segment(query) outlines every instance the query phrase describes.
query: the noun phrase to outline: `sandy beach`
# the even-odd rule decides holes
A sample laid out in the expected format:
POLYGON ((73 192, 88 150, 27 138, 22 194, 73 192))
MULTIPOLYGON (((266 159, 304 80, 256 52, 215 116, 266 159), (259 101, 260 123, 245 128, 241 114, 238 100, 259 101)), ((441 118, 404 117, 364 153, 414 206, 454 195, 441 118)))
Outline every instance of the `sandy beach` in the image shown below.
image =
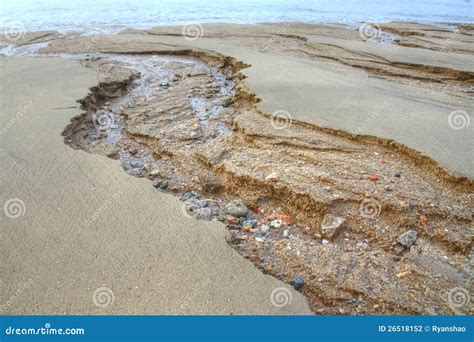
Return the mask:
POLYGON ((472 26, 459 24, 457 31, 419 24, 396 22, 380 25, 375 36, 344 26, 288 22, 256 25, 212 24, 189 27, 158 27, 146 30, 126 29, 118 34, 86 36, 74 33, 42 32, 26 33, 0 60, 1 99, 0 122, 2 203, 1 298, 2 314, 446 314, 473 314, 472 305, 453 305, 452 296, 469 293, 471 279, 474 147, 473 102, 474 51, 472 26))

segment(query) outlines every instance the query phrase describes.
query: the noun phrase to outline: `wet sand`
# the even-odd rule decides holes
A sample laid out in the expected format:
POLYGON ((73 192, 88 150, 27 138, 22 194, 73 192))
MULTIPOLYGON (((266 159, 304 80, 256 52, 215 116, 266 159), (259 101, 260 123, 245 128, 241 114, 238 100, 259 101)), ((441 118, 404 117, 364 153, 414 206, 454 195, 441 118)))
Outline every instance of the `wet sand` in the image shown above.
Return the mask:
POLYGON ((394 45, 366 44, 356 32, 341 27, 295 24, 288 25, 210 25, 203 28, 203 38, 184 39, 177 28, 163 28, 146 31, 128 30, 117 36, 87 37, 72 36, 52 42, 43 52, 67 54, 89 52, 83 63, 96 72, 101 83, 81 102, 88 115, 77 116, 64 131, 65 142, 72 147, 118 159, 129 174, 150 179, 158 190, 172 193, 184 200, 185 216, 222 221, 229 227, 228 243, 266 273, 289 283, 297 277, 304 279, 305 285, 300 290, 308 299, 313 312, 321 314, 395 313, 412 314, 447 314, 469 312, 469 306, 452 306, 452 290, 469 288, 469 258, 472 230, 472 191, 470 147, 472 125, 451 128, 459 122, 448 122, 452 112, 471 113, 472 56, 462 44, 441 46, 449 32, 393 23, 389 30, 404 37, 394 45), (184 61, 170 63, 171 78, 160 83, 145 71, 139 75, 122 68, 127 57, 118 55, 101 55, 96 52, 127 54, 136 59, 135 70, 141 62, 160 64, 160 54, 181 54, 184 61), (227 204, 235 199, 252 209, 240 219, 226 210, 227 204), (412 36, 429 38, 429 44, 415 49, 401 45, 412 36), (114 122, 113 129, 98 129, 94 117, 102 114, 114 122), (197 56, 214 67, 215 71, 187 65, 197 56), (144 83, 152 96, 133 95, 144 83), (407 244, 404 238, 407 231, 417 232, 417 239, 407 244), (286 115, 278 121, 270 118, 274 112, 286 115), (117 56, 120 63, 109 61, 117 56), (439 140, 426 139, 431 134, 439 140))

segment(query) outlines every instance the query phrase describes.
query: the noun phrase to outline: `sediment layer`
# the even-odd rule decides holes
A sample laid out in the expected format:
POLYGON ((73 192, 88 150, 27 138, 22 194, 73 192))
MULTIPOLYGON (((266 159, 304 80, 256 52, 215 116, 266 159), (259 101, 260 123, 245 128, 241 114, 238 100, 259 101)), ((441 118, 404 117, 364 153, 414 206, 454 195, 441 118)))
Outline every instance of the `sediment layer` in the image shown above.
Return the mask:
MULTIPOLYGON (((447 298, 450 288, 469 288, 469 259, 472 246, 472 180, 454 176, 431 160, 404 146, 377 138, 362 138, 269 115, 256 109, 257 98, 240 81, 243 64, 221 55, 183 51, 184 55, 198 56, 213 65, 214 69, 192 60, 156 61, 166 72, 165 81, 148 83, 149 98, 133 94, 133 78, 101 84, 82 102, 87 114, 75 119, 64 132, 66 142, 73 147, 119 159, 130 174, 151 179, 157 189, 174 193, 184 201, 184 212, 199 219, 219 220, 227 224, 233 236, 228 242, 265 272, 288 282, 297 277, 304 279, 302 290, 316 313, 335 314, 380 313, 419 314, 447 314, 467 312, 451 306, 447 298), (344 218, 344 223, 335 235, 326 235, 323 221, 328 217, 344 218), (105 110, 114 125, 103 130, 95 124, 93 115, 105 110), (241 218, 234 216, 225 208, 235 200, 251 210, 241 218), (416 244, 406 247, 400 243, 399 237, 409 229, 417 232, 416 244), (198 109, 192 105, 197 98, 207 103, 198 109), (117 87, 123 95, 117 97, 117 87)), ((99 72, 109 62, 107 56, 86 64, 99 72)), ((142 55, 132 58, 148 58, 142 55)))

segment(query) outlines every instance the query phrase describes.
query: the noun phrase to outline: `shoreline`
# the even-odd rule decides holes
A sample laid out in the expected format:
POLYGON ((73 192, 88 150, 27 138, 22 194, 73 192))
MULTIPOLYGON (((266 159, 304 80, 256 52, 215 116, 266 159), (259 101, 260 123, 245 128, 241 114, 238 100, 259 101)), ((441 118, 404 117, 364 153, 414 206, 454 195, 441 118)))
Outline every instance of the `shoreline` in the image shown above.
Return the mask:
MULTIPOLYGON (((238 91, 237 96, 236 94, 235 100, 240 101, 250 100, 251 102, 254 101, 253 104, 253 110, 254 110, 261 115, 265 113, 256 106, 260 106, 259 102, 262 102, 257 100, 257 96, 260 96, 260 92, 251 93, 247 88, 248 88, 248 82, 253 80, 252 79, 252 75, 250 75, 246 71, 249 69, 240 69, 238 67, 234 73, 233 77, 241 81, 239 82, 245 82, 245 85, 242 83, 240 89, 237 87, 238 91), (240 70, 243 70, 243 73, 240 72, 240 70)), ((321 253, 321 252, 333 250, 333 252, 337 253, 341 253, 343 251, 337 251, 339 250, 333 248, 342 248, 337 244, 341 244, 343 239, 344 240, 352 240, 355 236, 350 236, 350 231, 353 231, 352 233, 355 233, 358 238, 359 238, 358 234, 362 233, 362 235, 367 234, 367 231, 362 230, 357 233, 354 229, 352 222, 349 227, 344 228, 344 230, 347 230, 340 239, 335 238, 337 239, 334 241, 330 241, 331 243, 325 247, 323 242, 321 247, 317 246, 313 250, 313 252, 309 251, 311 252, 307 255, 311 255, 311 253, 316 252, 318 256, 319 259, 323 258, 324 261, 324 259, 323 255, 317 253, 321 253), (347 232, 349 235, 345 235, 347 232), (344 239, 341 238, 344 237, 344 239)), ((241 114, 240 116, 234 119, 237 123, 238 127, 236 131, 241 133, 245 135, 253 140, 258 140, 260 137, 261 133, 257 134, 250 132, 253 130, 252 125, 248 125, 252 123, 252 120, 256 120, 257 119, 247 115, 243 115, 241 114)), ((416 220, 420 220, 421 224, 419 225, 417 229, 420 234, 420 228, 423 233, 422 239, 418 241, 419 245, 421 243, 424 247, 422 248, 427 248, 431 250, 431 252, 435 252, 435 254, 439 253, 440 252, 435 250, 440 246, 438 246, 434 249, 432 249, 436 246, 432 245, 431 244, 430 239, 431 241, 430 235, 432 234, 427 227, 422 226, 426 226, 426 222, 422 223, 421 221, 425 221, 420 219, 419 213, 417 213, 413 218, 415 221, 409 223, 409 225, 417 225, 419 224, 415 223, 416 220), (424 239, 427 238, 426 242, 424 239)), ((325 294, 330 297, 336 294, 333 294, 327 289, 325 289, 321 288, 322 284, 318 285, 314 283, 310 282, 303 288, 303 292, 312 300, 316 300, 316 302, 311 303, 313 307, 313 310, 317 313, 323 313, 328 311, 326 311, 320 312, 316 311, 319 310, 317 305, 320 305, 320 302, 318 302, 319 295, 315 296, 317 297, 312 297, 312 294, 314 289, 313 285, 315 288, 319 288, 319 291, 329 291, 325 294)), ((383 251, 385 247, 380 246, 381 242, 382 241, 376 241, 382 237, 377 235, 376 233, 376 237, 368 240, 364 240, 368 247, 368 251, 369 251, 373 253, 377 252, 378 254, 382 253, 382 254, 386 252, 387 251, 383 251), (378 245, 383 248, 380 251, 380 249, 376 247, 374 247, 378 245)), ((448 249, 444 251, 449 251, 450 253, 454 253, 456 259, 457 258, 464 254, 462 251, 465 248, 461 246, 461 253, 459 250, 459 246, 454 248, 452 251, 450 245, 454 242, 454 246, 459 242, 455 242, 458 238, 463 238, 457 235, 453 241, 453 236, 449 237, 444 237, 447 238, 446 243, 442 248, 443 249, 448 249)), ((412 264, 413 262, 412 266, 420 267, 419 266, 419 261, 410 258, 406 259, 405 258, 409 257, 410 248, 408 248, 408 253, 407 251, 402 249, 395 253, 394 255, 398 258, 400 258, 400 260, 396 260, 397 262, 401 260, 408 265, 412 264), (409 263, 408 260, 412 260, 409 263)), ((95 38, 95 42, 91 43, 91 47, 95 46, 92 44, 97 44, 103 48, 108 49, 107 44, 113 43, 111 44, 112 49, 117 49, 118 45, 113 44, 115 38, 112 36, 108 36, 110 37, 95 38)), ((394 153, 393 147, 383 145, 391 145, 386 142, 381 145, 382 150, 371 150, 378 155, 381 153, 386 156, 384 163, 391 163, 390 160, 391 157, 384 151, 390 151, 390 153, 394 153)), ((463 180, 466 182, 459 184, 459 188, 455 189, 455 188, 449 190, 454 193, 458 192, 462 194, 465 190, 468 194, 469 193, 469 189, 472 189, 472 181, 471 181, 466 178, 463 180)), ((166 33, 159 33, 160 35, 156 37, 154 37, 162 42, 160 43, 165 45, 164 46, 159 48, 163 49, 160 53, 166 54, 166 50, 167 51, 165 46, 171 42, 175 41, 175 39, 179 39, 180 38, 175 38, 173 37, 165 39, 164 40, 163 36, 168 36, 170 35, 165 32, 166 33)), ((304 230, 300 231, 300 230, 305 227, 293 227, 291 223, 289 229, 291 236, 295 236, 296 238, 303 239, 300 241, 304 241, 306 240, 300 236, 300 235, 304 230)), ((382 220, 386 225, 388 221, 384 221, 389 217, 386 217, 387 213, 386 210, 390 209, 391 211, 390 206, 391 208, 392 204, 387 203, 387 198, 386 198, 382 200, 381 201, 385 210, 385 212, 383 217, 378 217, 377 216, 376 221, 382 220)), ((341 135, 336 131, 331 131, 331 129, 327 129, 325 130, 320 128, 320 132, 319 133, 322 137, 326 134, 327 135, 327 139, 333 139, 332 135, 333 136, 336 136, 341 135)), ((350 305, 352 305, 353 304, 346 305, 341 304, 343 303, 337 303, 339 304, 335 307, 340 311, 335 311, 336 314, 347 313, 347 310, 351 311, 350 305), (343 307, 346 307, 346 309, 343 309, 343 307), (348 306, 349 308, 348 310, 347 308, 348 306)), ((330 207, 329 207, 325 209, 318 210, 318 218, 316 220, 315 224, 317 225, 321 224, 322 226, 321 218, 324 214, 328 215, 328 211, 331 212, 330 207), (320 217, 319 215, 320 213, 321 215, 320 217)), ((336 146, 339 145, 343 146, 343 145, 347 144, 346 142, 342 143, 343 140, 346 139, 350 141, 350 135, 345 135, 343 134, 342 136, 338 137, 339 141, 337 139, 336 142, 336 146)), ((423 208, 421 205, 417 210, 417 211, 421 209, 421 210, 426 213, 421 216, 428 218, 426 219, 430 222, 430 226, 434 218, 429 213, 425 212, 426 208, 423 208)), ((405 277, 410 274, 412 274, 412 272, 409 267, 407 268, 405 264, 405 266, 401 268, 406 270, 402 271, 395 275, 398 277, 398 274, 401 274, 405 272, 407 274, 402 278, 398 278, 403 280, 401 281, 405 281, 405 277)), ((209 49, 210 46, 212 50, 218 47, 217 51, 218 50, 226 50, 226 48, 222 49, 221 45, 217 44, 209 44, 205 43, 205 49, 209 49)), ((219 61, 219 58, 220 58, 224 61, 223 65, 231 65, 230 60, 226 60, 226 58, 231 58, 229 57, 223 57, 225 56, 229 56, 232 54, 224 54, 224 56, 218 57, 217 58, 216 60, 219 61)), ((380 259, 379 258, 379 262, 383 260, 383 263, 389 268, 393 267, 393 262, 389 262, 389 260, 384 258, 380 259)), ((71 45, 67 45, 63 46, 60 46, 62 45, 52 47, 52 51, 58 50, 58 48, 63 49, 65 48, 66 50, 71 48, 71 45)), ((292 134, 302 134, 303 128, 304 130, 305 125, 303 125, 300 129, 296 128, 295 129, 295 133, 289 133, 292 134)), ((289 256, 287 256, 281 260, 279 261, 285 263, 289 260, 294 259, 294 255, 293 257, 289 256), (284 259, 286 258, 291 258, 289 259, 284 259)), ((385 304, 382 306, 384 306, 383 310, 390 310, 388 311, 382 311, 385 312, 392 312, 391 303, 390 305, 389 303, 387 308, 385 308, 385 304)), ((349 195, 350 200, 349 201, 351 204, 353 201, 358 204, 359 200, 360 199, 351 198, 352 196, 349 195)), ((342 253, 339 262, 342 262, 343 264, 347 262, 347 260, 344 260, 344 253, 342 253)), ((359 303, 357 308, 353 309, 355 310, 359 310, 360 309, 365 310, 368 309, 364 306, 365 307, 358 307, 362 304, 360 303, 359 303)), ((284 212, 279 214, 276 216, 280 215, 280 217, 284 217, 288 218, 288 214, 284 212)), ((313 231, 312 232, 311 231, 309 235, 313 240, 315 237, 315 233, 317 233, 313 231)), ((335 143, 330 140, 325 141, 326 138, 322 138, 323 144, 330 143, 328 142, 335 143)), ((373 274, 370 276, 372 280, 373 281, 377 282, 375 274, 373 274)), ((141 42, 141 44, 145 44, 144 46, 146 51, 146 44, 151 44, 146 40, 141 42)), ((439 186, 446 186, 447 184, 438 183, 439 181, 440 180, 436 179, 436 184, 437 182, 439 186)), ((405 313, 407 312, 412 313, 414 312, 409 310, 415 310, 412 308, 410 309, 404 308, 409 311, 400 311, 405 313)), ((358 287, 357 283, 357 279, 355 279, 351 280, 356 282, 350 286, 353 286, 358 287)), ((345 145, 344 149, 350 148, 354 148, 356 146, 345 145)), ((298 125, 296 121, 292 119, 289 123, 294 123, 295 126, 299 126, 298 125)), ((378 306, 374 307, 376 313, 380 303, 376 301, 376 305, 378 306)), ((279 177, 282 177, 277 175, 275 180, 278 184, 280 182, 279 177)), ((302 148, 306 149, 309 147, 302 145, 301 144, 298 148, 302 149, 302 148)), ((314 277, 315 276, 310 273, 316 271, 314 270, 310 271, 309 269, 307 272, 312 276, 310 277, 314 277)), ((353 143, 359 143, 359 145, 360 145, 364 143, 363 141, 359 141, 357 140, 353 143)), ((440 290, 441 289, 437 289, 431 288, 431 291, 439 292, 440 290)), ((236 107, 242 110, 241 104, 237 103, 236 107)), ((346 216, 346 218, 348 214, 351 219, 351 220, 356 218, 350 216, 351 215, 347 211, 346 216)), ((444 308, 438 307, 438 310, 444 310, 439 312, 446 312, 444 308)), ((151 54, 156 54, 157 52, 156 47, 155 50, 152 50, 151 54)), ((360 251, 358 251, 359 253, 363 251, 367 252, 366 247, 365 247, 360 251)), ((290 271, 290 275, 291 274, 291 270, 286 269, 288 270, 281 270, 285 273, 290 271)), ((429 271, 428 270, 426 274, 428 277, 433 270, 429 271)), ((332 310, 332 306, 328 306, 325 310, 332 310)), ((207 52, 203 51, 201 56, 206 56, 207 52)), ((268 273, 268 268, 263 267, 264 271, 268 273)), ((130 38, 130 42, 133 42, 132 35, 130 35, 129 40, 130 38)), ((281 136, 277 138, 282 140, 286 139, 282 136, 281 136)), ((343 149, 339 146, 336 148, 339 149, 343 153, 343 149)), ((351 301, 355 298, 347 298, 347 301, 351 301)), ((338 209, 334 214, 341 214, 338 209)), ((409 203, 409 206, 412 205, 418 206, 414 203, 409 203)), ((243 248, 243 254, 247 253, 245 251, 246 247, 243 248)), ((413 187, 416 189, 421 189, 420 187, 416 186, 413 187)), ((134 34, 138 37, 139 36, 135 30, 134 34)), ((417 285, 419 281, 420 280, 414 280, 417 285)), ((46 49, 50 51, 51 51, 51 46, 46 49)), ((307 124, 309 129, 312 125, 311 124, 307 124)), ((252 110, 252 108, 247 108, 244 110, 252 110)), ((262 257, 262 256, 259 252, 258 258, 262 257)), ((442 303, 437 303, 434 305, 438 306, 442 303)), ((237 248, 239 251, 239 247, 240 241, 238 245, 237 244, 237 248)), ((468 201, 464 204, 469 206, 469 205, 468 201)), ((304 234, 308 235, 308 232, 302 234, 304 238, 304 234)), ((174 28, 167 28, 168 30, 172 30, 174 28)), ((275 132, 273 132, 274 137, 272 139, 276 138, 275 137, 275 132)), ((277 265, 272 266, 275 267, 282 267, 277 265)), ((357 291, 364 291, 364 289, 360 289, 357 291)), ((183 42, 187 45, 188 45, 189 42, 183 42)), ((356 150, 361 148, 362 147, 358 146, 356 150)), ((297 214, 296 212, 295 216, 299 216, 298 212, 297 214)), ((308 243, 310 244, 309 240, 308 242, 304 242, 304 244, 308 243)), ((251 244, 249 248, 254 248, 251 244)), ((326 278, 330 275, 326 274, 325 276, 326 278)), ((174 50, 174 53, 179 52, 176 50, 174 50)), ((271 135, 267 137, 264 139, 268 139, 271 135)), ((297 268, 302 266, 298 266, 294 265, 294 267, 296 266, 297 268)), ((336 295, 338 296, 342 295, 340 293, 336 295)), ((421 167, 418 165, 416 165, 417 168, 421 167)), ((206 40, 206 37, 202 38, 202 39, 206 40)), ((374 196, 373 192, 370 196, 374 196)), ((408 216, 404 219, 408 220, 408 216)), ((250 234, 252 238, 253 238, 253 234, 250 234)), ((278 238, 278 242, 282 239, 278 238)), ((285 238, 281 241, 285 242, 285 238)), ((460 244, 464 246, 464 242, 460 244)), ((300 249, 304 247, 300 245, 300 249)), ((279 253, 277 249, 274 251, 279 253)), ((290 279, 286 279, 287 283, 290 279)), ((250 66, 255 68, 255 65, 250 66)), ((272 188, 275 189, 275 188, 272 184, 272 188)), ((396 246, 397 245, 393 245, 391 248, 396 246)), ((273 275, 278 276, 278 273, 273 275)), ((241 51, 238 53, 242 55, 241 51)), ((390 253, 389 252, 388 257, 390 257, 390 253)), ((328 299, 324 299, 323 302, 327 300, 328 299)), ((131 52, 129 51, 130 52, 125 52, 125 54, 131 52)), ((324 202, 324 195, 323 198, 323 204, 324 202)), ((332 283, 331 287, 335 285, 333 284, 332 283)), ((290 129, 290 126, 286 128, 290 129)), ((336 185, 336 188, 338 188, 338 185, 336 185)), ((376 196, 381 194, 375 194, 376 196)), ((362 222, 358 222, 359 225, 362 222)), ((407 223, 408 222, 403 223, 406 225, 407 223)), ((323 239, 322 241, 328 241, 323 239)), ((348 247, 342 247, 343 249, 348 247)), ((349 290, 352 292, 355 290, 349 290)), ((433 301, 433 298, 429 299, 433 301)), ((246 108, 245 104, 243 107, 246 108)), ((462 220, 466 219, 467 218, 463 218, 462 220)), ((223 64, 218 62, 219 63, 216 64, 223 64)), ((270 190, 272 191, 270 192, 274 191, 276 190, 270 190)), ((389 296, 391 295, 387 294, 385 294, 389 296)), ((254 233, 258 233, 256 232, 251 232, 254 233)), ((356 247, 356 251, 357 253, 357 248, 356 247)), ((390 300, 387 302, 390 303, 390 300)), ((181 51, 185 51, 187 50, 183 50, 181 51)), ((256 166, 258 167, 258 163, 256 166)), ((244 184, 241 186, 245 186, 244 184)), ((257 211, 259 210, 257 207, 257 211)), ((372 220, 375 218, 371 218, 372 220)), ((245 234, 242 236, 246 236, 245 234)), ((431 261, 429 262, 433 262, 435 261, 431 261)), ((448 266, 444 266, 442 267, 446 267, 448 266)), ((393 224, 393 221, 392 223, 389 224, 393 224)), ((308 282, 307 278, 306 281, 308 282)), ((332 311, 329 311, 330 312, 332 313, 332 311)), ((125 35, 127 35, 126 32, 125 35)), ((192 48, 195 49, 195 47, 192 48)), ((321 142, 318 143, 321 144, 321 142)), ((367 159, 367 157, 364 158, 367 159)), ((285 224, 287 224, 286 221, 285 224)), ((318 239, 317 236, 316 239, 318 239)), ((321 239, 320 236, 319 239, 321 239)), ((234 248, 236 248, 235 245, 234 248)), ((350 255, 350 253, 347 254, 350 255)), ((427 300, 426 297, 425 300, 427 300)), ((192 45, 194 44, 189 44, 192 45)), ((191 55, 193 54, 192 52, 191 55)), ((300 139, 302 138, 297 138, 300 139)), ((274 160, 276 159, 271 159, 274 160)), ((347 202, 347 197, 346 200, 347 202)), ((249 200, 248 198, 247 201, 249 200)), ((306 205, 308 204, 303 204, 306 205)), ((394 238, 396 237, 391 237, 394 238)), ((314 258, 314 253, 313 256, 314 258)), ((275 257, 274 255, 273 258, 275 257)))
MULTIPOLYGON (((392 20, 372 22, 368 21, 355 21, 352 23, 325 21, 303 21, 290 19, 281 21, 263 21, 244 23, 246 22, 228 22, 224 21, 208 22, 199 22, 200 25, 208 26, 235 25, 249 26, 254 25, 279 25, 287 23, 314 25, 321 25, 345 27, 357 31, 362 23, 369 23, 382 26, 396 22, 405 23, 410 23, 420 25, 428 25, 443 29, 455 29, 460 25, 462 25, 466 22, 441 22, 419 21, 414 21, 392 20)), ((161 28, 180 27, 194 22, 184 21, 180 23, 165 24, 159 25, 153 24, 144 26, 114 25, 92 26, 83 28, 77 27, 61 28, 49 27, 40 28, 33 30, 25 29, 25 33, 49 32, 57 32, 64 35, 73 34, 90 35, 94 34, 109 35, 120 34, 122 31, 130 29, 147 31, 156 28, 161 28)))

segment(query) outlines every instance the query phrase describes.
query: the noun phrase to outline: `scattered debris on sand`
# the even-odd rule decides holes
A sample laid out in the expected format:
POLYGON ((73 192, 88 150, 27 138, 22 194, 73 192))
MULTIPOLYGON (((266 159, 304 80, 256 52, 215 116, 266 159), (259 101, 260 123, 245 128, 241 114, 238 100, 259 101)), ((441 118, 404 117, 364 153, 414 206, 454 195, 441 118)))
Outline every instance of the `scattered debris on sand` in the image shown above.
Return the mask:
POLYGON ((472 181, 451 176, 443 169, 392 142, 375 139, 363 139, 297 122, 277 130, 271 117, 255 109, 256 97, 242 85, 239 70, 245 66, 230 58, 202 52, 201 60, 185 56, 129 55, 99 54, 85 58, 79 56, 87 66, 96 70, 102 80, 81 103, 86 113, 74 119, 64 132, 65 141, 70 147, 119 159, 128 174, 150 179, 157 190, 176 194, 183 202, 183 214, 200 219, 222 221, 233 235, 229 243, 264 272, 291 284, 306 295, 316 314, 448 314, 471 311, 471 307, 455 308, 447 300, 449 288, 469 288, 473 202, 472 181))

